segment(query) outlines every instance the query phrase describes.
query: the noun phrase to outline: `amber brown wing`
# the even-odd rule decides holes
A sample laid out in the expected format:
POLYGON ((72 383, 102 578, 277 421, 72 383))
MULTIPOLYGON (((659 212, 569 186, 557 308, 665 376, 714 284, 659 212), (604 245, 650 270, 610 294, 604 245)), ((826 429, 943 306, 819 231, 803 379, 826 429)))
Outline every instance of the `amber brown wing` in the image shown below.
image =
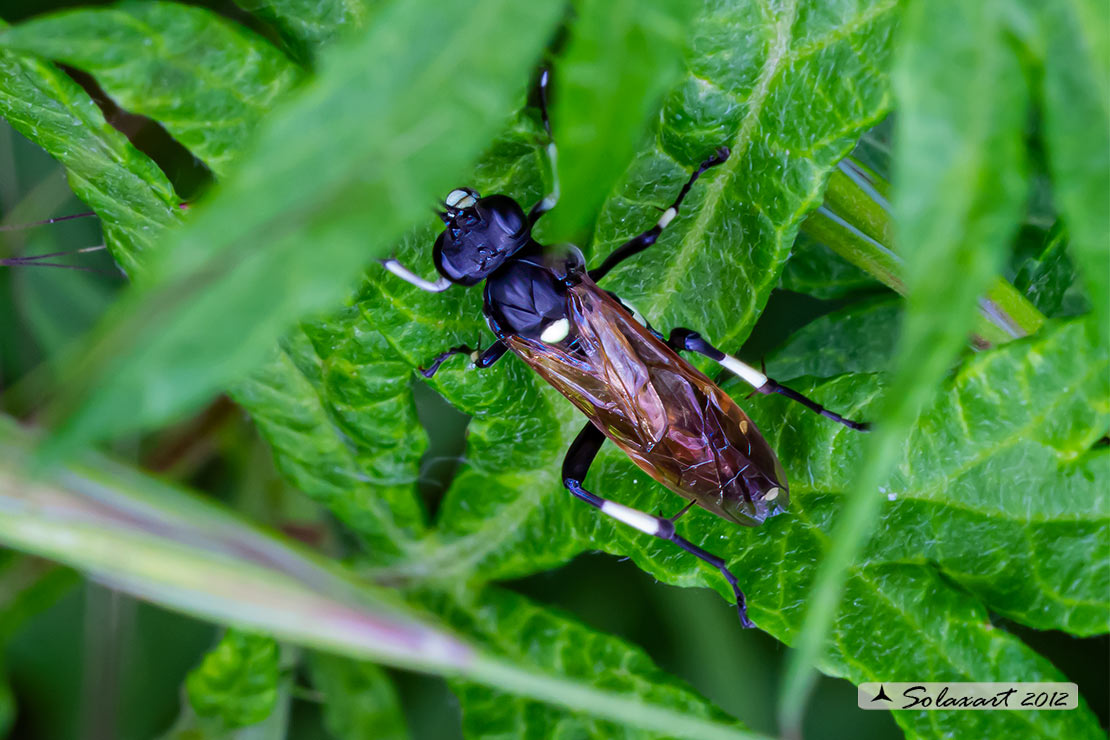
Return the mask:
POLYGON ((587 278, 568 291, 568 314, 572 328, 566 339, 555 346, 517 336, 506 339, 509 347, 577 407, 648 474, 673 491, 717 515, 744 525, 756 525, 784 510, 788 503, 787 484, 780 463, 753 423, 728 395, 641 324, 618 302, 587 278))

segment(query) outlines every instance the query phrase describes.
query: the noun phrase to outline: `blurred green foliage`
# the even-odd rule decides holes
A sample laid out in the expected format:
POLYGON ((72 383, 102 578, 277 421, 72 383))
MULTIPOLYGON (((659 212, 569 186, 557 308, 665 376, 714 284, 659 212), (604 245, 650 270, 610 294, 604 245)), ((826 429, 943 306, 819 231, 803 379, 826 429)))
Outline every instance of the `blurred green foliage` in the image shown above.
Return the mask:
MULTIPOLYGON (((877 680, 1078 680, 1085 700, 1075 713, 894 713, 907 737, 1103 737, 1107 668, 1082 656, 1106 652, 1110 585, 1107 430, 1110 425, 1110 211, 1110 28, 1093 0, 948 2, 873 0, 575 2, 543 4, 268 0, 235 4, 119 3, 35 15, 14 7, 0 39, 0 170, 5 224, 80 210, 61 180, 99 216, 107 252, 77 265, 120 274, 0 267, 3 413, 54 428, 39 471, 55 472, 55 495, 89 495, 65 460, 103 439, 136 468, 154 468, 314 547, 441 629, 541 682, 530 690, 486 673, 425 679, 232 629, 202 658, 204 628, 174 617, 145 633, 96 598, 58 600, 78 579, 73 572, 13 551, 0 566, 8 681, 0 674, 0 729, 14 721, 13 737, 619 737, 660 736, 584 706, 560 706, 562 689, 578 687, 738 733, 801 727, 810 665, 855 683, 877 680), (830 407, 879 424, 868 439, 772 397, 743 402, 782 458, 791 484, 791 513, 745 531, 696 510, 682 519, 682 534, 727 559, 741 577, 759 633, 743 634, 720 599, 651 582, 731 592, 718 573, 670 546, 606 520, 568 498, 558 477, 563 452, 583 422, 565 401, 512 357, 481 373, 455 358, 429 383, 447 403, 414 391, 414 370, 448 346, 488 340, 477 290, 427 295, 379 270, 371 258, 392 252, 420 274, 433 275, 429 250, 439 226, 429 208, 456 184, 536 202, 554 183, 531 86, 541 65, 549 67, 563 204, 540 225, 540 237, 577 237, 591 265, 655 221, 695 165, 723 143, 733 156, 701 179, 656 247, 618 268, 605 283, 659 327, 690 326, 830 407), (980 299, 1001 274, 1037 320, 1032 330, 1006 305, 980 299), (179 628, 196 636, 165 666, 148 664, 179 628), (155 680, 114 659, 132 639, 155 680), (878 252, 909 293, 901 299, 872 265, 878 252), (182 156, 212 180, 200 188, 182 186, 182 156), (1000 330, 992 347, 967 342, 984 320, 1000 330), (833 170, 851 152, 865 177, 849 182, 833 170), (38 648, 53 633, 68 630, 85 644, 38 648), (212 397, 223 391, 250 416, 249 426, 212 397), (69 712, 45 718, 50 695, 67 697, 69 712), (784 672, 779 642, 800 647, 784 672), (826 201, 829 175, 843 178, 826 201), (630 557, 623 565, 589 551, 630 557)), ((161 586, 202 565, 173 544, 205 542, 232 569, 259 566, 302 578, 295 550, 233 548, 257 535, 240 522, 205 540, 201 511, 183 503, 164 510, 161 586)), ((812 702, 805 737, 897 735, 888 714, 858 712, 850 685, 824 680, 812 702)), ((604 449, 587 483, 601 494, 647 511, 670 510, 675 500, 614 450, 604 449)), ((0 258, 95 244, 86 223, 0 234, 0 258)), ((104 556, 59 539, 39 550, 0 513, 0 538, 112 579, 104 556)), ((26 443, 6 427, 0 449, 0 503, 24 503, 26 443)), ((162 485, 121 467, 97 467, 93 479, 131 507, 162 485)), ((289 630, 265 599, 242 588, 239 614, 317 647, 343 644, 289 630)), ((119 537, 119 586, 136 589, 122 574, 137 540, 119 537)), ((389 665, 426 669, 414 653, 389 665)))
POLYGON ((199 716, 214 719, 229 730, 258 723, 266 719, 274 709, 277 702, 280 650, 279 645, 270 637, 232 629, 225 633, 219 644, 207 654, 201 664, 191 671, 185 682, 186 694, 191 705, 199 716))

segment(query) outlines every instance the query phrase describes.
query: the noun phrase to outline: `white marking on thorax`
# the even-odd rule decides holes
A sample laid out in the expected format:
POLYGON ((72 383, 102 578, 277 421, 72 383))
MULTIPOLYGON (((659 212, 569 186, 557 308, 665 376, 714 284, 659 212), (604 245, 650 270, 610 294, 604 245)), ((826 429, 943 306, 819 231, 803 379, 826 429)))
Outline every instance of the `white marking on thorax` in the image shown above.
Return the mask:
POLYGON ((566 317, 552 322, 543 330, 540 336, 541 341, 548 344, 556 344, 564 340, 568 336, 570 329, 570 322, 566 317))

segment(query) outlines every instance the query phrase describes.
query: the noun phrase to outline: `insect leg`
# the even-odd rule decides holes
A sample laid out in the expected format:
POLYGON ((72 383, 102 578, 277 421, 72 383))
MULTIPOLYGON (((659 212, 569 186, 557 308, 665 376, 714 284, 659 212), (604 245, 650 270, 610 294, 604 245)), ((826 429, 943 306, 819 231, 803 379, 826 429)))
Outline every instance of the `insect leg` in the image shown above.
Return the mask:
POLYGON ((672 205, 663 212, 655 226, 628 241, 611 253, 598 268, 589 271, 590 278, 596 282, 603 278, 610 270, 626 259, 640 252, 655 243, 662 231, 667 227, 677 214, 682 202, 694 183, 703 172, 726 161, 730 153, 727 147, 722 146, 699 166, 684 185, 672 205))
POLYGON ((435 282, 428 281, 415 274, 394 258, 379 260, 380 264, 388 271, 424 291, 436 293, 445 291, 453 285, 446 277, 441 277, 435 282))
POLYGON ((546 152, 548 157, 553 180, 551 191, 539 202, 532 207, 528 215, 529 224, 534 226, 541 216, 552 209, 558 202, 560 195, 560 186, 557 167, 557 148, 551 130, 547 101, 547 91, 549 76, 549 71, 545 68, 541 74, 539 82, 539 98, 542 121, 548 137, 546 152))
POLYGON ((757 392, 764 394, 778 393, 805 406, 815 412, 855 430, 867 432, 870 428, 869 423, 853 421, 827 409, 818 403, 768 377, 764 373, 721 351, 710 344, 696 332, 685 328, 675 328, 671 332, 667 342, 673 349, 693 351, 711 358, 755 388, 757 392))
POLYGON ((600 497, 582 487, 582 483, 588 470, 605 439, 604 435, 591 423, 587 423, 571 445, 564 460, 562 473, 565 487, 576 497, 597 508, 603 513, 643 532, 672 542, 696 557, 720 570, 733 589, 741 622, 744 627, 755 627, 747 616, 745 598, 734 575, 730 571, 725 561, 676 534, 674 520, 651 515, 646 513, 600 497))
POLYGON ((425 378, 432 378, 445 360, 456 354, 466 354, 471 356, 475 367, 482 369, 492 366, 507 350, 507 346, 502 340, 498 340, 479 354, 480 350, 471 348, 467 345, 460 345, 447 350, 441 353, 434 359, 427 369, 421 368, 420 372, 425 378))

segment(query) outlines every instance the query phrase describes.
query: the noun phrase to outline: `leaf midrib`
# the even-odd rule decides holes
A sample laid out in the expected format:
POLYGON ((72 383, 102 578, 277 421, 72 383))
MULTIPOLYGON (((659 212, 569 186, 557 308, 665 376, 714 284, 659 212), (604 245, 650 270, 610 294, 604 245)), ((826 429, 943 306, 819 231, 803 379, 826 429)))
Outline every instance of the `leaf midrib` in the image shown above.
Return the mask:
MULTIPOLYGON (((775 28, 775 35, 756 85, 748 99, 749 105, 747 112, 732 143, 730 157, 720 167, 723 171, 707 184, 704 204, 690 228, 683 236, 680 242, 681 247, 674 252, 675 258, 664 268, 657 295, 667 297, 675 295, 679 278, 688 273, 690 263, 707 233, 710 222, 715 215, 726 186, 736 175, 741 161, 751 142, 753 132, 770 91, 770 85, 787 53, 787 47, 792 36, 790 32, 795 20, 797 9, 796 0, 790 0, 775 28)), ((656 320, 660 306, 656 305, 656 320)))

